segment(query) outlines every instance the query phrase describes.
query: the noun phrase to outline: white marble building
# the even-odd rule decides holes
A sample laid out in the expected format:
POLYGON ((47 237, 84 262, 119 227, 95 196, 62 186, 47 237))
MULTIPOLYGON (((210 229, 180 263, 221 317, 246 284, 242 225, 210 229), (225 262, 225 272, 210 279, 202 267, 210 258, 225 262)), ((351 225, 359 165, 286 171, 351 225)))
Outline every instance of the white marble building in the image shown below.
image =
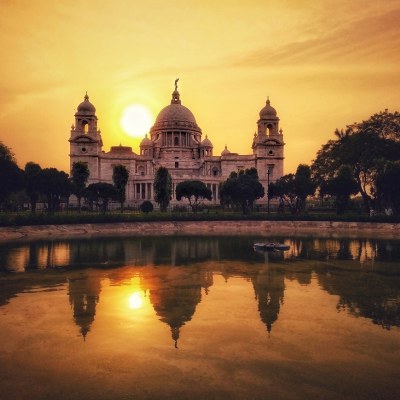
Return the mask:
MULTIPOLYGON (((129 170, 129 180, 127 188, 127 205, 139 204, 145 200, 153 200, 153 183, 156 170, 161 166, 166 167, 171 174, 174 188, 181 181, 195 179, 203 181, 213 192, 213 203, 219 204, 219 184, 228 178, 231 172, 256 167, 260 180, 266 190, 268 180, 273 181, 283 176, 284 148, 283 134, 279 127, 279 119, 275 110, 267 99, 265 107, 261 109, 257 123, 257 131, 252 138, 248 138, 251 143, 251 153, 247 155, 232 154, 226 147, 220 155, 214 155, 212 143, 199 127, 193 114, 189 109, 181 104, 180 94, 175 86, 170 104, 160 111, 150 132, 140 143, 140 154, 134 153, 131 147, 121 146, 112 146, 109 152, 104 151, 100 130, 98 129, 96 111, 87 94, 79 105, 75 114, 75 123, 71 128, 70 141, 70 166, 77 161, 87 162, 90 172, 89 183, 100 182, 112 183, 113 166, 121 164, 129 170)), ((258 202, 264 205, 267 201, 266 196, 258 202)), ((178 203, 174 198, 171 203, 178 203)))

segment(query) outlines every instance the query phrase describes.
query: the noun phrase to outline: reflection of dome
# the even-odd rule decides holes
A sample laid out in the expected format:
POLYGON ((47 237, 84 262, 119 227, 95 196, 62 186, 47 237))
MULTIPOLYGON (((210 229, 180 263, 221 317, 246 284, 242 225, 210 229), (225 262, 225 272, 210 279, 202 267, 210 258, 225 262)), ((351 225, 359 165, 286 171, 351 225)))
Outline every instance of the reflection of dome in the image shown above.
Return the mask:
POLYGON ((153 142, 148 138, 147 134, 146 134, 144 139, 141 141, 140 146, 152 146, 153 144, 153 142))
POLYGON ((277 115, 277 113, 275 109, 271 106, 270 107, 270 102, 269 97, 266 102, 266 106, 259 112, 260 118, 265 118, 276 117, 277 115))
POLYGON ((223 156, 231 154, 231 153, 228 149, 226 145, 224 149, 221 153, 222 157, 223 156))
POLYGON ((201 147, 210 147, 212 148, 213 146, 211 141, 209 140, 207 134, 205 138, 201 143, 201 147))
POLYGON ((84 101, 78 105, 77 110, 78 113, 87 113, 94 114, 96 111, 96 109, 93 104, 89 102, 89 97, 86 92, 85 98, 84 96, 84 101))

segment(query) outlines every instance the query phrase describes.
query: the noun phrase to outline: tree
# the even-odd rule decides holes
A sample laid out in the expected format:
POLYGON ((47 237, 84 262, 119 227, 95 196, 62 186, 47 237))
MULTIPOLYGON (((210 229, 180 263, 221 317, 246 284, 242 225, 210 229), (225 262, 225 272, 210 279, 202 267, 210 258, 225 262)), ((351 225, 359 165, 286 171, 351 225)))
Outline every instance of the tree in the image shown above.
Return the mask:
POLYGON ((42 185, 42 170, 39 164, 32 162, 28 162, 25 166, 25 187, 27 195, 28 195, 32 213, 35 213, 36 209, 36 205, 39 197, 39 193, 41 189, 42 185))
POLYGON ((19 168, 16 161, 11 149, 6 146, 0 141, 0 180, 1 184, 0 189, 0 204, 4 204, 9 194, 16 192, 20 190, 24 187, 24 171, 19 168))
POLYGON ((358 186, 352 172, 352 168, 348 165, 342 165, 339 169, 336 176, 327 181, 324 185, 324 192, 329 195, 335 196, 336 200, 337 214, 343 214, 346 209, 350 199, 350 196, 356 194, 358 191, 358 186))
POLYGON ((101 182, 95 183, 88 185, 84 192, 84 196, 90 205, 92 210, 93 203, 101 200, 100 207, 103 214, 105 214, 108 208, 109 201, 117 196, 117 192, 114 186, 111 184, 101 182))
POLYGON ((286 204, 294 215, 296 211, 297 201, 297 197, 295 187, 295 174, 287 174, 278 179, 276 182, 271 182, 269 186, 269 192, 270 198, 280 198, 280 203, 279 210, 284 211, 284 205, 286 204))
POLYGON ((71 176, 72 188, 72 193, 77 197, 78 205, 78 212, 82 211, 81 210, 81 200, 84 194, 84 191, 90 174, 89 169, 87 163, 83 162, 74 162, 72 166, 71 176))
POLYGON ((172 197, 172 179, 167 168, 163 167, 159 167, 156 173, 153 185, 154 189, 154 200, 158 203, 160 207, 160 211, 165 212, 167 208, 172 197))
POLYGON ((176 187, 176 198, 179 202, 183 198, 187 198, 189 202, 190 208, 191 206, 193 212, 197 212, 199 205, 199 201, 203 199, 212 200, 212 193, 210 189, 201 181, 197 180, 188 180, 179 183, 176 187))
POLYGON ((400 188, 399 184, 400 180, 400 160, 395 162, 387 162, 384 167, 383 171, 378 174, 376 184, 378 197, 382 200, 383 204, 386 209, 391 209, 396 215, 400 213, 400 188))
POLYGON ((367 120, 347 126, 345 130, 335 130, 336 140, 330 140, 318 151, 317 156, 311 167, 313 176, 320 188, 324 181, 334 178, 341 165, 349 165, 352 169, 360 193, 363 199, 365 207, 369 212, 376 195, 376 179, 378 172, 378 160, 383 159, 387 161, 395 161, 400 159, 400 115, 398 112, 390 113, 387 110, 373 115, 367 120))
POLYGON ((67 198, 71 192, 71 187, 68 175, 65 172, 57 170, 56 168, 46 168, 41 171, 40 178, 41 185, 40 190, 41 193, 46 196, 47 200, 47 209, 49 213, 59 210, 60 203, 63 198, 67 198))
POLYGON ((140 205, 140 210, 144 213, 146 214, 153 211, 154 208, 152 202, 147 200, 140 205))
POLYGON ((263 197, 265 193, 264 189, 258 178, 258 174, 255 168, 243 170, 238 173, 234 172, 231 173, 229 178, 221 184, 221 204, 226 205, 235 204, 241 207, 243 214, 248 213, 249 208, 253 207, 255 201, 258 199, 263 197))
POLYGON ((297 169, 294 178, 294 190, 296 197, 297 203, 296 207, 298 211, 304 211, 306 204, 306 198, 311 195, 315 194, 316 185, 311 178, 311 170, 309 166, 304 164, 300 164, 297 169))
POLYGON ((126 186, 128 182, 129 174, 129 172, 125 166, 121 165, 118 165, 113 167, 113 175, 112 177, 114 185, 116 189, 116 201, 117 199, 120 203, 121 207, 121 212, 123 212, 123 206, 126 199, 126 186))

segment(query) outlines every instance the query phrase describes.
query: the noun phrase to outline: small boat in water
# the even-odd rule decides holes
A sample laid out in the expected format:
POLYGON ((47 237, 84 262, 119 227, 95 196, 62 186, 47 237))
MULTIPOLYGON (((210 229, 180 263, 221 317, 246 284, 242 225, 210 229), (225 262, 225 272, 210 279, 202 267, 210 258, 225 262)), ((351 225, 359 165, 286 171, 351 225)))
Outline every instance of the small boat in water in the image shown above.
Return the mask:
POLYGON ((272 251, 282 251, 289 250, 291 246, 279 243, 269 242, 271 243, 255 243, 253 246, 255 250, 272 251))

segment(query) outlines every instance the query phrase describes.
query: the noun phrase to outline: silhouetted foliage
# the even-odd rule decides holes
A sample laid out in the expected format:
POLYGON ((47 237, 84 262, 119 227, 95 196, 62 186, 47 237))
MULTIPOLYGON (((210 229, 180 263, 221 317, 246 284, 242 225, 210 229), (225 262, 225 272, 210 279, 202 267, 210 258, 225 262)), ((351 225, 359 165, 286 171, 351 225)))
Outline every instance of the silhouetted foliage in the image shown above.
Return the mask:
POLYGON ((117 194, 115 187, 111 184, 100 182, 99 183, 95 183, 88 185, 84 192, 84 196, 86 200, 89 204, 91 209, 93 209, 93 203, 98 203, 100 200, 101 202, 99 205, 103 214, 108 210, 109 201, 115 198, 117 194))
POLYGON ((154 189, 154 200, 158 203, 160 207, 160 211, 165 212, 167 208, 172 197, 172 179, 167 168, 163 167, 159 167, 156 173, 153 185, 154 189))
POLYGON ((336 200, 337 214, 343 214, 347 208, 351 195, 358 193, 358 186, 356 181, 353 175, 351 166, 346 165, 342 165, 337 172, 336 176, 323 183, 323 189, 324 193, 330 195, 335 196, 336 200))
POLYGON ((400 160, 395 162, 387 162, 385 165, 383 170, 378 174, 376 182, 377 192, 378 197, 387 211, 388 214, 391 214, 390 210, 396 214, 400 214, 400 160))
POLYGON ((126 199, 126 187, 128 180, 129 176, 129 172, 125 166, 121 165, 116 165, 118 166, 114 166, 112 179, 116 190, 116 200, 120 202, 121 208, 121 213, 123 210, 123 206, 126 199))
POLYGON ((39 164, 32 162, 28 162, 25 166, 25 186, 26 192, 29 198, 32 213, 35 213, 36 209, 36 205, 39 198, 39 194, 42 187, 42 170, 39 164))
POLYGON ((61 200, 66 198, 70 195, 71 189, 70 180, 69 182, 68 174, 62 171, 58 171, 56 168, 46 168, 41 171, 41 187, 40 192, 47 197, 47 208, 48 212, 53 212, 59 210, 61 200))
POLYGON ((309 165, 301 164, 297 167, 296 174, 288 174, 283 176, 275 182, 270 183, 269 190, 270 198, 280 198, 280 211, 283 211, 284 205, 288 206, 292 213, 301 212, 305 210, 306 202, 307 197, 315 193, 316 184, 314 182, 311 177, 311 171, 309 165))
POLYGON ((296 207, 298 211, 304 211, 306 204, 306 198, 311 195, 315 194, 316 185, 313 181, 311 177, 311 170, 309 166, 304 164, 300 164, 297 169, 294 178, 294 190, 296 197, 297 203, 296 207))
POLYGON ((349 165, 352 169, 360 193, 363 199, 365 207, 368 211, 371 208, 376 196, 376 177, 378 173, 379 160, 383 159, 386 161, 395 161, 400 159, 400 113, 396 112, 390 113, 387 110, 373 115, 367 120, 347 126, 345 130, 335 130, 336 140, 330 140, 318 151, 317 156, 312 165, 312 170, 313 176, 320 188, 323 187, 323 182, 328 180, 334 178, 341 165, 349 165))
POLYGON ((248 214, 249 209, 253 207, 256 200, 263 197, 265 193, 264 189, 259 180, 257 171, 254 167, 250 169, 247 169, 238 173, 232 172, 227 180, 221 184, 221 188, 220 192, 221 202, 222 206, 236 205, 241 207, 243 214, 248 214))
POLYGON ((146 213, 152 212, 154 208, 152 202, 147 200, 140 204, 140 209, 142 212, 148 214, 146 213))
POLYGON ((9 194, 16 192, 22 189, 24 185, 24 172, 18 166, 15 159, 14 155, 10 149, 1 142, 0 143, 0 184, 1 182, 0 191, 0 204, 4 204, 9 194))
POLYGON ((183 198, 187 198, 190 206, 193 212, 196 212, 198 209, 200 200, 204 199, 211 200, 212 198, 212 193, 210 189, 201 181, 197 180, 188 180, 179 183, 176 187, 176 198, 179 202, 183 198))
POLYGON ((87 163, 83 162, 74 162, 72 168, 71 175, 72 189, 72 193, 77 197, 78 205, 78 212, 82 211, 81 210, 81 200, 84 194, 84 191, 90 174, 89 169, 87 163))

